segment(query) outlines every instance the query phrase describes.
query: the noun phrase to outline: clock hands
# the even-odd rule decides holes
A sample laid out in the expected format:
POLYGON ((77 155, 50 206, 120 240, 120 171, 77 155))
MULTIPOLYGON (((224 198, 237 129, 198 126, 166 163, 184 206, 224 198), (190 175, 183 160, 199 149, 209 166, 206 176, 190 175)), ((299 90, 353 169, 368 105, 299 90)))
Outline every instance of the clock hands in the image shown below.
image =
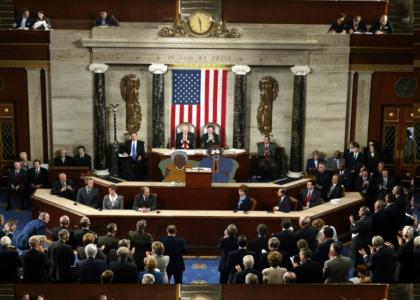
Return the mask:
POLYGON ((200 33, 202 30, 202 26, 201 19, 199 16, 198 19, 200 27, 200 33))

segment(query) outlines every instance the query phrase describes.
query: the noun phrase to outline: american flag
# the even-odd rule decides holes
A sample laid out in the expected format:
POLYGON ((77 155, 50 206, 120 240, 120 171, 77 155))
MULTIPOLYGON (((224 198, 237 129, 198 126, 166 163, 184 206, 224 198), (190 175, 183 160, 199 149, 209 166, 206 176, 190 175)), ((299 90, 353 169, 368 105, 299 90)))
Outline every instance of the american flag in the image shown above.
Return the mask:
POLYGON ((176 128, 180 123, 189 122, 195 126, 196 130, 196 137, 200 136, 200 129, 205 125, 210 122, 219 124, 221 128, 220 137, 222 146, 224 145, 225 137, 226 111, 227 77, 227 70, 217 69, 203 69, 199 70, 172 70, 172 95, 171 118, 171 145, 175 144, 176 128))

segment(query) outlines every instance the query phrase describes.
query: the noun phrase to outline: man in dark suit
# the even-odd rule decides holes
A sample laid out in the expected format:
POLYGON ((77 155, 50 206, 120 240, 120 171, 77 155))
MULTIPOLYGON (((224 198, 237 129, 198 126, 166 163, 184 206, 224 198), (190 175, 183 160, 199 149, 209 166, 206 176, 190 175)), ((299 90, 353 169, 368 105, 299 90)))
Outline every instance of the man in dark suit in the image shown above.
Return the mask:
POLYGON ((105 11, 100 11, 99 13, 99 17, 97 18, 95 22, 95 26, 119 26, 119 22, 116 17, 112 15, 107 15, 109 14, 105 11))
POLYGON ((343 185, 342 187, 339 183, 339 176, 338 174, 334 174, 332 177, 331 182, 327 190, 326 196, 326 200, 328 200, 328 201, 332 199, 342 198, 344 196, 344 192, 343 185))
POLYGON ((126 177, 130 180, 134 180, 141 179, 145 177, 146 167, 145 162, 146 164, 146 155, 145 151, 144 142, 139 140, 138 139, 137 133, 131 133, 130 140, 125 143, 122 155, 125 159, 126 177))
POLYGON ((319 162, 317 171, 315 171, 315 186, 316 188, 321 194, 322 199, 326 200, 327 198, 328 189, 331 183, 332 172, 327 170, 326 167, 326 163, 324 162, 319 162))
POLYGON ((84 167, 88 167, 90 170, 92 167, 92 161, 91 156, 86 153, 85 148, 85 147, 81 145, 82 146, 78 146, 77 151, 78 149, 78 155, 73 156, 73 160, 74 166, 84 167))
POLYGON ((307 187, 299 192, 299 208, 302 210, 322 204, 321 193, 315 189, 315 184, 313 180, 309 180, 307 183, 307 187))
POLYGON ((296 244, 297 240, 296 233, 291 230, 292 228, 292 222, 290 218, 282 218, 281 224, 282 228, 282 232, 274 233, 273 236, 277 238, 280 242, 279 252, 286 253, 289 257, 298 253, 298 250, 296 244))
POLYGON ((8 170, 7 174, 9 190, 7 197, 7 204, 6 211, 12 208, 12 199, 13 197, 15 202, 20 201, 21 203, 22 210, 25 210, 25 202, 28 202, 27 187, 28 189, 28 179, 27 172, 22 169, 20 163, 16 161, 13 169, 8 170))
POLYGON ((374 236, 378 235, 383 237, 385 241, 394 241, 394 237, 391 236, 392 232, 392 225, 388 216, 387 212, 385 211, 386 203, 382 200, 377 200, 374 205, 374 212, 371 216, 372 222, 372 236, 374 236))
POLYGON ((331 227, 327 226, 323 228, 323 241, 317 246, 315 251, 313 257, 314 260, 319 262, 322 266, 329 258, 329 253, 331 244, 334 242, 333 238, 334 232, 331 227))
POLYGON ((299 251, 300 264, 294 268, 294 272, 296 275, 296 283, 302 284, 305 283, 323 283, 323 278, 322 265, 318 261, 314 261, 311 259, 312 255, 312 251, 308 248, 304 248, 299 251))
POLYGON ((54 282, 61 283, 73 283, 73 268, 75 257, 73 250, 71 246, 67 244, 70 236, 69 232, 65 229, 61 229, 58 234, 60 239, 50 245, 48 254, 53 266, 51 270, 51 277, 54 282))
POLYGON ((247 274, 251 273, 256 275, 258 279, 259 282, 262 282, 262 275, 260 271, 255 268, 254 267, 254 259, 252 255, 245 255, 242 261, 244 268, 237 268, 237 273, 234 274, 233 278, 232 283, 237 284, 245 284, 245 279, 247 274))
POLYGON ((94 182, 93 178, 87 178, 85 181, 86 186, 81 188, 77 191, 76 200, 77 202, 94 208, 98 208, 102 207, 102 205, 100 197, 100 193, 98 189, 94 187, 94 182))
POLYGON ((292 209, 292 206, 291 201, 288 195, 287 196, 287 192, 285 189, 279 188, 277 194, 279 198, 278 201, 278 203, 275 207, 274 205, 273 211, 279 211, 287 213, 292 209))
POLYGON ((67 243, 73 247, 76 247, 74 239, 73 232, 70 227, 70 220, 68 216, 66 215, 64 215, 60 217, 59 222, 59 226, 53 227, 51 230, 51 237, 53 242, 58 241, 59 239, 58 232, 59 234, 60 230, 65 229, 69 232, 69 239, 67 243))
POLYGON ((268 236, 268 230, 266 225, 264 224, 259 224, 257 227, 257 238, 248 242, 248 249, 255 252, 258 258, 258 261, 261 256, 263 250, 267 252, 268 244, 268 239, 267 234, 268 236))
POLYGON ((335 172, 336 172, 341 169, 345 161, 342 157, 341 151, 337 150, 333 152, 335 153, 334 154, 333 157, 328 158, 326 165, 328 170, 335 172))
POLYGON ((323 271, 324 275, 325 283, 349 283, 349 273, 352 266, 352 262, 350 258, 342 255, 343 246, 341 242, 336 242, 331 244, 329 256, 331 258, 324 263, 323 271))
POLYGON ((354 33, 365 33, 367 30, 366 24, 365 23, 359 15, 357 15, 353 17, 352 21, 348 22, 346 25, 346 31, 351 34, 354 33))
POLYGON ((20 232, 19 234, 15 236, 15 244, 19 250, 24 250, 29 249, 28 241, 31 236, 38 235, 46 235, 47 225, 50 219, 49 214, 45 212, 41 212, 38 218, 30 221, 25 226, 20 232))
POLYGON ((285 268, 288 270, 292 270, 292 265, 290 260, 290 256, 285 252, 280 251, 280 242, 277 237, 272 236, 268 241, 268 250, 269 251, 262 253, 259 263, 258 261, 258 266, 254 267, 262 271, 263 270, 270 267, 270 265, 268 261, 268 255, 274 251, 281 253, 282 257, 281 264, 280 262, 280 267, 285 268))
POLYGON ((396 254, 396 258, 399 263, 400 267, 400 271, 398 281, 400 283, 411 283, 414 276, 414 274, 418 270, 413 270, 412 266, 414 261, 414 236, 415 232, 413 226, 404 226, 401 233, 401 238, 398 238, 399 246, 398 250, 396 254))
POLYGON ((73 182, 71 179, 67 179, 67 177, 65 173, 60 173, 57 180, 54 182, 51 190, 51 194, 60 197, 66 198, 70 200, 74 200, 75 198, 75 191, 74 187, 73 182))
POLYGON ((15 23, 13 27, 15 29, 22 29, 27 30, 33 27, 35 20, 30 14, 30 10, 25 8, 22 13, 22 14, 16 16, 15 19, 15 23))
POLYGON ((82 217, 80 220, 80 225, 78 229, 74 230, 74 233, 73 233, 75 244, 79 247, 85 246, 84 245, 83 240, 83 236, 87 233, 91 233, 95 235, 96 237, 96 233, 91 230, 90 229, 90 221, 88 217, 82 217))
POLYGON ((257 143, 257 149, 258 167, 261 177, 264 177, 265 175, 264 171, 269 171, 272 181, 276 177, 277 167, 276 157, 277 145, 270 142, 270 136, 264 136, 263 142, 257 143))
POLYGON ((128 262, 128 260, 130 253, 129 249, 126 247, 120 247, 117 251, 118 261, 114 262, 110 264, 110 270, 113 271, 113 278, 112 283, 138 283, 138 277, 137 266, 133 263, 128 262))
POLYGON ((393 33, 393 28, 392 23, 388 20, 388 16, 386 15, 382 15, 380 18, 380 20, 372 24, 370 31, 375 34, 382 34, 389 33, 393 33))
POLYGON ((67 150, 65 149, 61 149, 59 153, 60 155, 54 158, 53 164, 57 167, 58 166, 73 166, 73 160, 71 156, 67 155, 67 150))
POLYGON ((17 271, 22 265, 21 261, 17 252, 11 245, 11 239, 7 236, 3 236, 0 240, 0 283, 17 283, 18 279, 18 275, 17 271))
POLYGON ((366 206, 362 206, 359 210, 358 215, 359 213, 359 220, 355 221, 354 216, 351 214, 349 218, 350 222, 350 231, 352 234, 352 248, 354 252, 354 256, 356 259, 356 265, 362 263, 361 256, 360 258, 359 251, 361 249, 367 249, 371 238, 372 224, 372 220, 369 214, 369 210, 366 206))
POLYGON ((167 228, 167 236, 160 239, 160 241, 164 244, 165 250, 165 254, 169 256, 170 260, 167 269, 168 280, 170 281, 172 276, 174 277, 175 284, 182 284, 183 274, 185 267, 183 256, 186 254, 186 246, 185 242, 183 238, 176 237, 177 231, 175 225, 169 225, 167 228))
POLYGON ((391 231, 390 236, 390 242, 395 245, 397 243, 397 239, 396 237, 401 227, 402 222, 400 212, 400 208, 397 203, 395 203, 396 198, 394 194, 390 193, 386 194, 385 199, 387 205, 385 209, 384 209, 389 219, 391 231))
POLYGON ((346 28, 345 19, 346 15, 344 13, 340 13, 337 17, 336 19, 331 25, 328 31, 328 32, 333 33, 346 33, 346 28))
POLYGON ((218 247, 221 253, 220 256, 219 266, 218 269, 220 273, 220 281, 219 279, 220 284, 224 284, 228 283, 229 272, 227 270, 227 257, 230 252, 238 248, 237 235, 237 227, 233 224, 231 224, 225 229, 223 238, 220 239, 218 247))
POLYGON ((182 125, 181 126, 181 132, 177 133, 176 136, 175 143, 175 147, 178 149, 194 149, 195 147, 195 134, 191 132, 188 124, 184 124, 182 125))
POLYGON ((346 165, 349 169, 352 175, 352 179, 353 181, 356 179, 360 172, 360 170, 364 164, 365 158, 364 160, 364 156, 362 152, 360 152, 360 148, 359 144, 355 143, 354 142, 352 151, 347 154, 346 161, 346 165))
POLYGON ((371 283, 394 283, 394 271, 395 257, 391 248, 384 246, 384 239, 380 236, 374 236, 372 239, 372 252, 370 257, 364 248, 360 250, 360 254, 363 255, 364 261, 367 262, 367 268, 371 273, 371 283))
POLYGON ((206 149, 213 145, 221 145, 220 138, 220 136, 214 132, 215 128, 213 124, 212 126, 211 124, 207 126, 207 131, 201 138, 201 147, 205 149, 206 149))
POLYGON ((117 225, 114 223, 109 223, 107 226, 107 234, 102 236, 99 236, 98 239, 97 243, 98 247, 100 247, 104 246, 103 252, 107 255, 111 249, 117 249, 118 241, 119 240, 115 237, 117 232, 117 225))
MULTIPOLYGON (((139 271, 143 271, 144 267, 144 259, 146 256, 146 252, 151 250, 151 246, 153 239, 151 235, 145 232, 147 223, 145 219, 139 220, 136 224, 136 230, 128 232, 128 237, 130 241, 131 247, 135 248, 134 259, 137 265, 139 271)), ((166 248, 165 251, 166 253, 166 248)))
POLYGON ((320 152, 316 150, 312 152, 312 158, 308 159, 306 165, 306 173, 310 173, 315 172, 318 168, 318 163, 324 161, 320 156, 320 152))
POLYGON ((383 169, 381 174, 382 175, 377 178, 376 185, 376 198, 379 199, 384 199, 386 194, 391 192, 396 183, 394 178, 389 176, 389 172, 387 169, 383 169))
POLYGON ((52 264, 48 257, 45 253, 45 249, 38 238, 33 235, 29 240, 30 250, 26 251, 23 255, 23 283, 48 283, 49 279, 49 272, 52 264))
POLYGON ((229 278, 228 282, 230 283, 233 281, 233 277, 235 273, 236 267, 236 265, 240 265, 242 270, 243 268, 244 270, 243 261, 243 257, 247 255, 252 255, 254 258, 254 262, 255 268, 258 268, 259 264, 258 263, 258 258, 255 252, 247 249, 248 243, 247 237, 241 234, 238 238, 238 249, 230 252, 228 255, 227 260, 227 270, 229 273, 229 278))
POLYGON ((100 283, 100 278, 102 273, 107 269, 107 265, 105 260, 95 258, 97 254, 97 248, 95 244, 89 244, 85 247, 86 259, 80 262, 76 265, 75 276, 78 283, 100 283))
POLYGON ((48 187, 48 170, 46 169, 41 167, 41 162, 37 159, 36 158, 33 162, 33 168, 29 169, 28 173, 29 183, 30 189, 33 191, 39 188, 44 188, 48 187))
POLYGON ((359 192, 365 200, 368 206, 371 208, 373 203, 374 195, 373 188, 374 190, 374 185, 371 178, 369 177, 369 173, 368 169, 364 168, 361 172, 361 175, 358 176, 355 182, 355 191, 359 192))
POLYGON ((298 240, 303 239, 307 241, 309 248, 313 251, 315 250, 317 242, 317 235, 318 233, 316 229, 312 226, 311 225, 311 221, 310 217, 306 216, 302 216, 299 220, 299 224, 301 228, 296 234, 296 239, 298 240))
POLYGON ((135 198, 133 204, 133 209, 137 211, 146 212, 148 212, 156 210, 157 206, 157 202, 156 195, 150 194, 150 188, 146 186, 141 188, 141 193, 135 196, 135 198))
POLYGON ((353 189, 353 179, 350 170, 346 167, 346 163, 344 162, 342 166, 338 171, 337 173, 339 174, 339 184, 343 186, 344 186, 345 190, 348 191, 352 191, 353 189))

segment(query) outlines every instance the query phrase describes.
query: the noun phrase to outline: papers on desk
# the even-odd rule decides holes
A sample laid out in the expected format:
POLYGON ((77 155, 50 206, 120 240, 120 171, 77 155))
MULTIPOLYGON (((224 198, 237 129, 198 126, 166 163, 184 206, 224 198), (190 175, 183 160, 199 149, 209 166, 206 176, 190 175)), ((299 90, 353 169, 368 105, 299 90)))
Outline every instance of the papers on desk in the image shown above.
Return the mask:
POLYGON ((118 157, 122 158, 129 157, 129 155, 127 154, 120 154, 122 153, 118 154, 118 157))
POLYGON ((332 199, 329 201, 333 204, 337 204, 342 200, 339 198, 335 198, 337 199, 332 199))
POLYGON ((192 168, 187 168, 186 167, 185 172, 190 173, 188 172, 193 173, 212 173, 212 169, 211 168, 201 167, 194 167, 192 168))
MULTIPOLYGON (((205 156, 206 154, 207 156, 207 150, 205 149, 174 149, 158 148, 154 148, 153 147, 152 152, 167 156, 171 156, 174 151, 180 151, 178 150, 184 151, 186 152, 188 156, 201 155, 205 156)), ((244 149, 239 149, 232 148, 224 150, 224 154, 227 155, 235 155, 244 153, 247 151, 244 149)))

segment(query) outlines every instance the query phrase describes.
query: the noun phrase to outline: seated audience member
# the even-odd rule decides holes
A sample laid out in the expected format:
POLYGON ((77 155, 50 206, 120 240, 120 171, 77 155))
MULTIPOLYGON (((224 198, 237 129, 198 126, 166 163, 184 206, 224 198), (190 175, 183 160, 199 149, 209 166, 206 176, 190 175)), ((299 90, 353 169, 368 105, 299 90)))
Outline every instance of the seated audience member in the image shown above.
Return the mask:
POLYGON ((176 134, 175 145, 177 149, 194 149, 195 147, 195 134, 191 132, 188 124, 183 124, 181 127, 181 132, 180 132, 176 134))
POLYGON ((51 194, 60 197, 66 198, 70 200, 74 200, 75 198, 75 193, 73 181, 71 179, 67 179, 67 175, 64 173, 60 173, 57 180, 54 182, 51 190, 51 194))
POLYGON ((144 212, 148 212, 156 210, 157 206, 157 203, 156 196, 152 194, 150 194, 150 188, 146 186, 141 188, 141 193, 135 196, 133 204, 133 209, 137 211, 144 212))
POLYGON ((176 237, 177 231, 175 225, 169 225, 167 228, 167 237, 161 237, 160 240, 163 244, 170 259, 167 269, 168 279, 170 282, 172 275, 174 278, 175 284, 182 284, 183 274, 185 267, 183 256, 187 253, 185 241, 182 237, 176 237))
POLYGON ((29 221, 19 233, 16 237, 16 241, 15 243, 18 249, 23 250, 29 249, 28 241, 30 237, 37 235, 46 235, 47 225, 50 220, 50 216, 49 214, 45 212, 41 212, 38 218, 33 220, 29 221))
POLYGON ((385 163, 384 161, 380 161, 377 166, 377 169, 372 171, 371 171, 370 175, 371 179, 375 184, 382 175, 382 172, 385 168, 385 163))
POLYGON ((346 191, 352 191, 353 189, 353 179, 350 170, 346 167, 346 163, 344 162, 340 169, 336 172, 339 174, 339 184, 343 186, 346 191))
POLYGON ((339 176, 338 174, 334 174, 331 179, 331 183, 327 191, 326 200, 328 200, 340 198, 344 197, 344 190, 343 186, 339 184, 339 176))
POLYGON ((95 22, 95 26, 119 26, 119 22, 116 17, 112 15, 107 15, 109 14, 105 11, 101 11, 100 10, 99 15, 95 22))
POLYGON ((349 219, 350 221, 350 231, 352 234, 352 249, 354 252, 354 256, 356 259, 356 265, 362 263, 361 258, 359 255, 359 250, 363 248, 363 249, 367 249, 370 241, 372 229, 372 220, 369 214, 369 210, 366 206, 362 206, 359 210, 358 214, 359 216, 359 220, 355 220, 353 215, 350 215, 349 219))
POLYGON ((126 141, 123 150, 122 157, 125 159, 124 164, 125 164, 124 168, 126 173, 125 176, 128 180, 136 180, 141 179, 145 176, 146 164, 145 166, 146 156, 145 149, 143 141, 138 140, 138 136, 136 132, 130 133, 130 140, 126 141))
POLYGON ((26 152, 21 152, 19 155, 21 167, 23 170, 28 171, 33 167, 33 164, 28 160, 28 156, 26 152))
POLYGON ((123 209, 123 201, 121 196, 117 194, 117 187, 114 185, 110 185, 108 188, 109 194, 105 195, 103 199, 103 209, 123 209))
POLYGON ((394 178, 389 176, 389 172, 387 169, 383 169, 380 177, 378 177, 375 183, 376 187, 376 199, 384 199, 385 195, 388 193, 392 192, 393 187, 396 185, 395 179, 394 178))
POLYGON ((59 156, 55 157, 53 162, 54 166, 73 166, 73 161, 72 157, 67 155, 67 150, 63 148, 59 152, 59 156))
POLYGON ((17 283, 18 279, 18 270, 22 265, 21 261, 17 252, 11 245, 11 239, 7 236, 3 236, 0 240, 0 283, 17 283))
POLYGON ((349 283, 349 273, 352 267, 352 262, 350 258, 342 255, 343 246, 341 242, 336 242, 331 244, 330 248, 329 259, 324 263, 323 270, 324 278, 326 283, 349 283))
POLYGON ((258 284, 259 282, 258 276, 252 273, 248 273, 245 277, 245 284, 250 285, 258 284))
POLYGON ((76 266, 75 273, 76 281, 79 283, 100 283, 101 274, 107 269, 107 265, 105 260, 95 258, 97 254, 97 248, 95 244, 91 243, 85 246, 85 251, 86 259, 79 262, 76 266))
POLYGON ((73 246, 74 246, 74 241, 73 232, 70 227, 70 220, 68 216, 66 215, 64 215, 60 217, 59 222, 59 226, 53 227, 51 231, 51 237, 53 242, 58 241, 59 237, 58 236, 59 231, 63 229, 66 229, 69 233, 69 244, 73 246))
POLYGON ((268 254, 267 259, 270 266, 270 267, 263 270, 262 269, 263 282, 269 284, 284 284, 284 275, 286 274, 287 270, 288 269, 282 268, 280 267, 282 259, 282 255, 278 252, 277 251, 273 251, 268 254))
POLYGON ((181 150, 176 150, 178 151, 174 151, 171 155, 171 163, 168 164, 165 171, 164 181, 167 182, 185 182, 185 169, 188 168, 192 168, 192 163, 188 161, 188 156, 186 152, 181 150))
POLYGON ((37 16, 33 25, 33 29, 42 30, 49 30, 52 28, 51 25, 50 19, 46 17, 44 12, 42 11, 38 11, 37 14, 37 16))
POLYGON ((394 283, 394 271, 395 257, 392 249, 385 246, 383 238, 380 236, 374 236, 372 239, 372 252, 369 256, 364 249, 361 249, 360 252, 364 259, 367 263, 367 268, 371 274, 370 278, 372 283, 394 283))
POLYGON ((51 244, 48 250, 48 254, 51 261, 53 265, 51 272, 51 281, 59 283, 73 283, 73 269, 75 258, 73 250, 71 246, 67 244, 70 234, 66 229, 61 229, 58 234, 59 240, 51 244))
MULTIPOLYGON (((296 283, 302 284, 307 283, 323 283, 323 275, 322 266, 324 265, 317 261, 311 259, 312 257, 312 252, 309 248, 304 248, 299 251, 300 264, 294 268, 294 272, 297 278, 296 283)), ((330 249, 328 246, 328 251, 330 249)))
POLYGON ((388 20, 388 16, 386 15, 382 15, 378 21, 372 24, 370 31, 375 34, 380 34, 393 33, 393 28, 392 23, 388 20))
POLYGON ((145 271, 141 272, 140 271, 139 278, 140 276, 140 281, 142 281, 145 274, 149 274, 153 275, 155 279, 154 283, 159 284, 163 284, 163 275, 157 267, 157 262, 155 258, 151 256, 149 256, 144 259, 145 269, 145 271))
POLYGON ((150 284, 154 284, 155 282, 155 277, 151 274, 150 274, 147 273, 143 275, 141 280, 141 284, 147 285, 150 284))
POLYGON ((46 251, 43 246, 38 237, 34 236, 29 238, 29 242, 30 250, 26 251, 23 255, 23 283, 48 283, 49 279, 49 274, 52 263, 49 259, 45 252, 46 251))
POLYGON ((88 167, 90 170, 92 167, 92 161, 91 156, 87 154, 84 146, 81 145, 77 147, 78 153, 78 154, 73 157, 74 166, 84 167, 88 167))
POLYGON ((300 191, 298 197, 299 203, 299 208, 304 210, 321 204, 322 203, 321 194, 320 192, 315 189, 315 184, 313 180, 309 180, 307 183, 306 189, 304 189, 300 191))
POLYGON ((41 164, 40 160, 36 159, 33 162, 33 166, 28 172, 29 184, 30 188, 32 191, 39 188, 46 188, 48 185, 48 170, 42 167, 41 168, 41 164))
POLYGON ((165 255, 164 254, 165 249, 163 243, 159 242, 160 241, 156 241, 152 243, 152 252, 146 252, 146 256, 151 256, 155 258, 157 262, 157 267, 160 271, 162 273, 163 279, 163 283, 165 284, 169 283, 168 280, 167 272, 166 270, 170 260, 169 256, 165 255))
POLYGON ((7 171, 8 188, 7 201, 7 205, 6 210, 12 209, 12 197, 15 202, 21 202, 22 210, 25 210, 25 203, 29 201, 27 191, 28 179, 27 172, 21 168, 21 164, 17 160, 14 164, 14 168, 7 171))
POLYGON ((245 211, 249 211, 251 208, 252 204, 250 199, 248 196, 248 187, 245 185, 241 185, 238 190, 239 198, 239 199, 235 208, 234 211, 242 210, 245 211))
POLYGON ((213 124, 212 126, 211 124, 207 126, 207 131, 201 138, 201 147, 205 149, 209 148, 211 146, 215 145, 219 145, 221 144, 220 140, 220 136, 214 132, 215 128, 213 124))
POLYGON ((278 238, 280 244, 279 248, 280 252, 284 253, 289 257, 298 253, 298 249, 296 247, 296 243, 297 239, 296 234, 297 233, 293 232, 292 222, 290 218, 282 218, 281 224, 282 228, 281 232, 274 233, 273 236, 274 237, 278 238))
POLYGON ((360 15, 355 15, 351 21, 347 23, 346 28, 347 33, 353 34, 356 33, 365 33, 367 30, 365 22, 362 19, 360 15))
POLYGON ((320 152, 316 150, 312 152, 312 158, 308 159, 306 165, 306 173, 309 173, 317 171, 318 167, 318 163, 324 161, 320 156, 320 152))
POLYGON ((246 236, 242 235, 241 234, 238 238, 238 249, 232 251, 228 254, 226 263, 227 267, 227 271, 229 272, 228 282, 232 284, 234 274, 236 273, 236 265, 240 265, 243 270, 244 267, 242 263, 243 263, 243 257, 247 255, 251 255, 254 257, 255 267, 258 268, 258 258, 255 252, 247 249, 248 245, 248 241, 246 236))
POLYGON ((280 188, 277 193, 278 197, 278 203, 273 209, 274 211, 278 211, 288 213, 292 208, 292 206, 291 201, 288 195, 286 190, 282 188, 280 188))
POLYGON ((300 230, 296 232, 296 238, 297 240, 302 239, 306 240, 310 249, 313 251, 315 250, 317 243, 317 235, 318 233, 316 229, 311 225, 311 221, 310 217, 306 216, 301 216, 299 219, 299 224, 301 228, 300 230))
POLYGON ((101 247, 105 254, 105 255, 109 255, 108 254, 111 249, 118 249, 118 239, 115 237, 117 232, 117 225, 114 223, 109 223, 107 226, 107 234, 102 236, 99 236, 97 242, 98 247, 101 247))
POLYGON ((255 252, 258 258, 260 258, 262 253, 267 251, 267 247, 268 239, 267 234, 268 236, 268 230, 267 225, 263 224, 259 224, 257 227, 257 238, 248 242, 248 249, 255 252))
POLYGON ((332 172, 328 171, 326 168, 326 164, 325 162, 321 162, 318 164, 318 168, 316 172, 315 170, 315 186, 316 188, 321 194, 322 199, 326 200, 327 198, 328 189, 331 183, 332 172))
POLYGON ((103 284, 108 284, 112 283, 113 279, 113 272, 110 270, 106 270, 101 274, 100 279, 100 283, 103 284))
POLYGON ((228 254, 232 251, 238 249, 238 244, 237 235, 238 231, 236 225, 230 224, 224 231, 224 236, 220 239, 218 247, 221 253, 219 263, 218 269, 220 273, 220 278, 219 283, 224 284, 228 283, 229 272, 227 269, 227 260, 228 254))
POLYGON ((31 29, 35 21, 33 17, 30 14, 30 13, 29 9, 25 8, 22 13, 22 14, 17 15, 15 18, 15 22, 13 28, 16 29, 21 29, 26 30, 31 29))
POLYGON ((260 283, 262 279, 262 275, 261 272, 254 268, 254 257, 251 255, 245 255, 242 260, 244 268, 243 269, 238 265, 236 268, 237 273, 234 274, 233 278, 232 283, 239 284, 245 284, 245 279, 247 275, 251 273, 256 275, 260 283))
POLYGON ((90 230, 90 221, 88 217, 82 217, 80 220, 80 225, 78 229, 74 230, 74 236, 75 242, 77 246, 81 247, 84 245, 83 240, 85 234, 88 233, 92 233, 95 237, 96 235, 96 233, 90 230))
POLYGON ((337 17, 336 19, 331 25, 328 31, 328 32, 333 33, 346 33, 346 28, 345 19, 346 15, 344 13, 340 13, 337 17))
POLYGON ((118 261, 114 262, 110 264, 110 269, 113 273, 113 283, 138 283, 138 276, 137 267, 134 263, 130 263, 128 260, 130 253, 129 249, 125 247, 120 247, 117 251, 118 261))
POLYGON ((321 238, 318 239, 319 243, 315 250, 313 257, 313 259, 323 265, 325 261, 329 260, 329 253, 331 244, 334 242, 333 237, 334 233, 333 229, 327 226, 322 229, 321 238))
POLYGON ((328 158, 326 164, 327 169, 335 172, 341 169, 341 168, 345 162, 344 158, 342 158, 342 155, 340 151, 339 150, 335 150, 334 153, 333 157, 328 158))
POLYGON ((102 206, 100 202, 100 193, 98 189, 94 187, 94 182, 93 178, 88 178, 86 179, 85 180, 85 187, 81 187, 77 192, 76 199, 77 202, 91 207, 94 208, 101 208, 102 206))
POLYGON ((257 143, 258 153, 257 151, 258 164, 258 168, 260 172, 261 177, 265 176, 264 171, 269 171, 272 179, 276 177, 277 166, 276 157, 277 144, 270 142, 270 136, 264 136, 263 142, 257 143))
POLYGON ((144 268, 144 259, 146 256, 146 252, 150 251, 153 240, 152 236, 148 233, 145 232, 147 224, 146 220, 142 219, 137 222, 135 231, 129 231, 128 236, 131 245, 135 250, 133 257, 138 268, 141 272, 144 268))

